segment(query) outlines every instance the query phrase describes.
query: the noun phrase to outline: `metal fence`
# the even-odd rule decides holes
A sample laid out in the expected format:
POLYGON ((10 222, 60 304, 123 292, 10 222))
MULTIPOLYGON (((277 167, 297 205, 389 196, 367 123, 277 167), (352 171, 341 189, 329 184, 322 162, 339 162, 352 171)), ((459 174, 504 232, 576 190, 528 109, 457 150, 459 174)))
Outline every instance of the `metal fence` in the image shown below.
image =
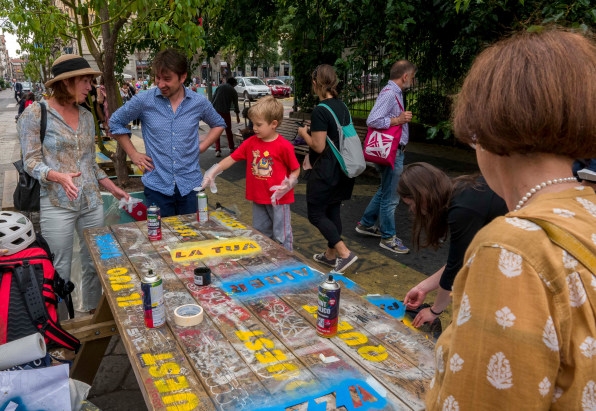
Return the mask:
MULTIPOLYGON (((347 73, 343 79, 343 87, 340 92, 340 97, 348 106, 353 118, 367 118, 381 90, 388 83, 388 73, 374 74, 378 66, 377 62, 382 60, 383 56, 369 56, 368 65, 372 70, 367 73, 347 73)), ((417 77, 413 87, 404 93, 405 100, 404 104, 406 109, 413 112, 414 116, 419 122, 432 124, 450 117, 445 112, 445 95, 443 82, 437 78, 421 81, 417 77)))

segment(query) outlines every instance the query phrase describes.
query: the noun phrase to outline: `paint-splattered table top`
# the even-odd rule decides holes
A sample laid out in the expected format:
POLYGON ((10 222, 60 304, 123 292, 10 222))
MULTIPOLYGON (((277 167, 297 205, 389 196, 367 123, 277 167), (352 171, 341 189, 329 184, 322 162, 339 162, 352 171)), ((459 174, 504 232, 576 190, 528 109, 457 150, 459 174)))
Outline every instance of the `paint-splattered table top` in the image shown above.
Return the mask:
POLYGON ((211 212, 209 222, 198 223, 194 215, 171 217, 162 219, 162 240, 150 242, 144 221, 86 230, 85 237, 98 270, 104 290, 149 410, 315 410, 422 409, 424 396, 433 374, 433 343, 364 299, 364 291, 352 282, 339 276, 342 287, 338 335, 330 339, 322 338, 316 334, 317 287, 327 276, 306 265, 301 258, 223 212, 211 212), (145 326, 141 296, 141 278, 151 269, 163 278, 167 326, 149 329, 145 326), (197 326, 183 327, 174 324, 174 311, 178 306, 190 303, 199 304, 205 310, 204 320, 197 326), (213 283, 207 287, 194 285, 194 267, 211 267, 213 283))

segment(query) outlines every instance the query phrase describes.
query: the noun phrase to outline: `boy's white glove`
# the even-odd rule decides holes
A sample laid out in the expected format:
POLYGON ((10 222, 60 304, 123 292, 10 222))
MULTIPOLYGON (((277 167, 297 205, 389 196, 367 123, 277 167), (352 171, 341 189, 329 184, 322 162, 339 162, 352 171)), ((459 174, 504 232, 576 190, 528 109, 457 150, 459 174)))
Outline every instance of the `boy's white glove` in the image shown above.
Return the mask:
POLYGON ((297 185, 297 178, 293 176, 289 176, 284 178, 280 185, 271 186, 270 191, 274 191, 271 197, 271 205, 277 205, 277 201, 280 199, 297 185))
POLYGON ((199 187, 200 190, 204 190, 209 185, 211 193, 217 193, 217 188, 215 182, 215 178, 223 172, 220 168, 218 162, 212 166, 204 173, 202 182, 199 187))

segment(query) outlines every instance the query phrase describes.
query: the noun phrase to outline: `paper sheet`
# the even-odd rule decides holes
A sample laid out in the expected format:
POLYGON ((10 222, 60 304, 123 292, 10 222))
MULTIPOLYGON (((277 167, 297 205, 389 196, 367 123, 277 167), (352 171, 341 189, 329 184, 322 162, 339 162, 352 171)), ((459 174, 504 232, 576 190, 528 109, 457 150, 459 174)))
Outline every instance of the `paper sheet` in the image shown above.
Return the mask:
POLYGON ((3 411, 10 408, 11 402, 17 405, 16 411, 23 410, 33 411, 41 410, 64 411, 71 411, 71 407, 68 372, 69 368, 67 364, 62 364, 55 366, 28 370, 8 371, 0 371, 0 410, 3 411))

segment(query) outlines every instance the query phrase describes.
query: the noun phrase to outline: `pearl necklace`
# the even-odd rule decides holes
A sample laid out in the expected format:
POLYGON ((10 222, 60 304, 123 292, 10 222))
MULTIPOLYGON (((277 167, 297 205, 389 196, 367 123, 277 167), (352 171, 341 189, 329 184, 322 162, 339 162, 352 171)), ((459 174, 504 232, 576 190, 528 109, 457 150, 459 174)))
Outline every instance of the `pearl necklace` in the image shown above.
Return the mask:
POLYGON ((578 181, 575 177, 567 177, 563 178, 548 180, 539 184, 532 188, 520 200, 515 208, 516 211, 521 209, 524 205, 535 193, 548 186, 556 184, 569 183, 578 181))

